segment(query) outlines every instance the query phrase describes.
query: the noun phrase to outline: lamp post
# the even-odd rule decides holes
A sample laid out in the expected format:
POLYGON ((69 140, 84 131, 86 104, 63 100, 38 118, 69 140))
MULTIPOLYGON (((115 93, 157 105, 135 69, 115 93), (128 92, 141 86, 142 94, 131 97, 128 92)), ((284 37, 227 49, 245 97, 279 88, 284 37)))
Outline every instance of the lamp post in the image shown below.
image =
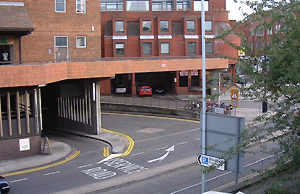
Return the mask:
MULTIPOLYGON (((206 108, 206 61, 205 54, 206 56, 205 49, 205 15, 204 4, 204 0, 201 0, 201 20, 202 48, 202 124, 202 143, 201 141, 202 147, 202 155, 205 155, 206 153, 206 108)), ((204 193, 206 190, 206 176, 204 166, 202 169, 202 192, 200 193, 204 193)))

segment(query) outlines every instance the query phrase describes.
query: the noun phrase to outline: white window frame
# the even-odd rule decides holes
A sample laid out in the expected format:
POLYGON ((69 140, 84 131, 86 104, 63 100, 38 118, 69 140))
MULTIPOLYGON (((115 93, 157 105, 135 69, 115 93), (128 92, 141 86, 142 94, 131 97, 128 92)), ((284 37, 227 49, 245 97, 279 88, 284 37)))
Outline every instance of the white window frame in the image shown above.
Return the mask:
MULTIPOLYGON (((68 36, 54 36, 54 48, 58 48, 62 47, 63 48, 67 48, 67 59, 69 59, 69 51, 68 47, 69 43, 68 44, 69 41, 68 36), (58 38, 59 37, 63 37, 67 38, 67 45, 65 46, 56 46, 56 38, 58 38)), ((56 60, 56 52, 54 52, 54 57, 56 60)))
POLYGON ((76 2, 76 13, 86 13, 86 0, 75 0, 76 2), (78 7, 77 8, 78 2, 79 1, 81 6, 81 10, 77 9, 78 7), (83 5, 83 9, 82 7, 83 5))
POLYGON ((163 55, 170 55, 170 43, 168 42, 161 42, 160 45, 160 54, 163 55), (164 45, 168 45, 168 51, 166 52, 164 51, 163 46, 164 45))
POLYGON ((125 56, 125 43, 123 42, 119 42, 115 43, 115 49, 114 47, 115 51, 114 51, 116 55, 114 56, 120 57, 125 56), (123 49, 124 50, 124 54, 122 55, 118 55, 117 53, 117 49, 123 49))
POLYGON ((57 47, 67 47, 68 49, 68 36, 54 36, 54 46, 57 47), (65 46, 56 46, 56 38, 67 38, 67 45, 65 46))
POLYGON ((57 11, 57 6, 56 8, 57 2, 57 0, 55 0, 55 12, 61 13, 65 13, 66 11, 66 0, 63 0, 64 4, 64 10, 62 11, 57 11))
POLYGON ((87 46, 87 37, 85 36, 76 36, 76 48, 86 48, 87 46), (79 41, 78 43, 79 38, 84 38, 84 46, 79 45, 79 41))

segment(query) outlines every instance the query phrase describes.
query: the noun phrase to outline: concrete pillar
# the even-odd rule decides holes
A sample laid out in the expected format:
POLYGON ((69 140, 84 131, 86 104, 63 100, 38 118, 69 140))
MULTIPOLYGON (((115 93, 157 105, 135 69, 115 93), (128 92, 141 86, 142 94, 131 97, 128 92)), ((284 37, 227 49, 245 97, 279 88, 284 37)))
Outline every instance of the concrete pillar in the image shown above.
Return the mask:
POLYGON ((132 88, 131 86, 132 90, 131 89, 132 96, 136 96, 136 86, 135 73, 132 73, 132 77, 131 75, 132 79, 132 88))
POLYGON ((91 99, 92 97, 91 105, 91 109, 92 125, 93 129, 92 133, 95 134, 99 135, 101 131, 101 115, 100 98, 100 81, 96 80, 92 82, 92 92, 91 99))

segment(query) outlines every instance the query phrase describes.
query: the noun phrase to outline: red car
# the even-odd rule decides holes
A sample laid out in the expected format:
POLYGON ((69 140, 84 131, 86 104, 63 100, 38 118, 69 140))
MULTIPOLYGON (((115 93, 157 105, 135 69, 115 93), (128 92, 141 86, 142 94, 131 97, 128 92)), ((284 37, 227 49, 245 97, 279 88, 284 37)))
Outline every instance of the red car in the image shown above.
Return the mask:
POLYGON ((141 96, 152 96, 152 88, 149 86, 141 86, 138 92, 138 95, 141 96))

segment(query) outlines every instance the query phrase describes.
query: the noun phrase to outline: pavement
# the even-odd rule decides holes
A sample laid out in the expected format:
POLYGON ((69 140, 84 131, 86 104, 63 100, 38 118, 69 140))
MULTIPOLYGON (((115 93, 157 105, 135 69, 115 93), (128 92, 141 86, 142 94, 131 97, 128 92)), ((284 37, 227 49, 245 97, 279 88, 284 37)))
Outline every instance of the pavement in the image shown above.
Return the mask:
MULTIPOLYGON (((58 162, 60 161, 65 162, 74 157, 74 150, 67 144, 63 142, 51 141, 52 152, 48 154, 40 154, 23 158, 11 160, 0 161, 0 175, 9 176, 14 175, 14 173, 26 169, 33 169, 31 168, 42 169, 38 167, 45 166, 50 166, 49 164, 53 163, 62 164, 58 162)), ((124 134, 104 129, 102 129, 100 135, 93 135, 82 132, 71 132, 75 135, 81 136, 102 141, 107 144, 110 148, 110 153, 123 154, 125 156, 131 152, 128 150, 133 148, 133 143, 130 138, 124 134)), ((245 117, 246 123, 249 122, 258 115, 260 111, 256 108, 252 109, 242 108, 238 108, 236 112, 236 116, 240 116, 245 117)), ((170 101, 170 96, 166 96, 166 101, 170 101)), ((176 96, 176 98, 186 98, 186 96, 176 96)), ((222 100, 226 101, 226 94, 225 97, 222 97, 222 100)), ((65 132, 70 133, 70 131, 64 130, 59 130, 65 132)))

